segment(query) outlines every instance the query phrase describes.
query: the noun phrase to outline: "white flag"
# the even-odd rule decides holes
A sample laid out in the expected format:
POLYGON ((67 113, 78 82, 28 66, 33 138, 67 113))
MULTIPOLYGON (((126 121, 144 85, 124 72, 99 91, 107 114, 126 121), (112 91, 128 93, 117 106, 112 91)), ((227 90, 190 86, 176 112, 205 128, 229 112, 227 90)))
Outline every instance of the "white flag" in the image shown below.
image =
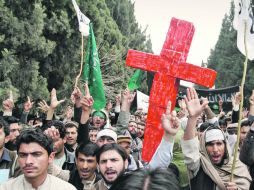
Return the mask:
POLYGON ((251 1, 252 0, 235 0, 235 15, 233 24, 235 29, 237 30, 237 46, 241 53, 245 55, 246 55, 245 51, 244 38, 244 32, 245 30, 244 25, 245 21, 247 23, 246 38, 246 42, 248 54, 248 59, 253 60, 254 58, 254 24, 253 9, 253 5, 251 1))
POLYGON ((75 10, 77 14, 79 25, 79 30, 84 36, 88 36, 89 34, 89 27, 90 19, 83 14, 80 10, 75 0, 72 0, 73 5, 75 10))
POLYGON ((143 112, 146 113, 148 112, 149 102, 149 96, 139 91, 137 91, 137 109, 142 109, 143 112))

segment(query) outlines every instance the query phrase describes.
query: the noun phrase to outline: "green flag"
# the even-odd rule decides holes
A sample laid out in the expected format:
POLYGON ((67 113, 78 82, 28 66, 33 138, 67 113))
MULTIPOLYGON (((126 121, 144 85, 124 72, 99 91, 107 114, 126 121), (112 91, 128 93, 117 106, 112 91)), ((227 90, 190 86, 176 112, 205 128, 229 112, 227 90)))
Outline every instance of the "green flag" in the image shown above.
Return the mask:
POLYGON ((130 90, 134 90, 139 88, 141 84, 142 74, 143 76, 143 71, 139 69, 137 69, 134 73, 132 77, 130 79, 128 83, 128 89, 130 90))
POLYGON ((88 86, 90 91, 90 93, 94 100, 94 104, 93 107, 95 110, 99 110, 105 107, 106 103, 105 93, 104 92, 102 79, 100 67, 100 63, 98 55, 97 47, 96 46, 96 42, 92 27, 92 24, 90 23, 89 35, 87 47, 85 63, 83 71, 83 79, 88 82, 88 86))

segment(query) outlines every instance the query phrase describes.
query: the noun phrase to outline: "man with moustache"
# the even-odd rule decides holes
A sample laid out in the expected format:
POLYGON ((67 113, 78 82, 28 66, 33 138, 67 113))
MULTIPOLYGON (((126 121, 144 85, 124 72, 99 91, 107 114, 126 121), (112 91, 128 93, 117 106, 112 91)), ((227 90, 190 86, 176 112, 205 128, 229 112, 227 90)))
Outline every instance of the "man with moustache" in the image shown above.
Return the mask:
POLYGON ((96 153, 97 152, 99 148, 96 144, 91 143, 87 144, 82 144, 77 148, 75 153, 76 159, 76 169, 70 172, 69 183, 73 184, 77 189, 78 190, 88 190, 93 187, 95 183, 99 181, 102 178, 96 173, 97 168, 96 153))
POLYGON ((251 179, 246 166, 238 160, 236 161, 236 165, 234 173, 234 179, 232 182, 230 179, 233 159, 230 153, 230 148, 227 140, 222 129, 218 126, 212 126, 208 127, 201 137, 200 143, 196 134, 196 126, 198 117, 208 105, 208 101, 203 101, 201 104, 196 92, 194 88, 188 88, 185 99, 186 104, 189 115, 186 128, 184 134, 183 139, 181 143, 185 161, 188 169, 191 181, 191 189, 200 190, 212 190, 217 189, 230 190, 249 189, 250 185, 251 179))
POLYGON ((16 178, 10 180, 5 183, 0 185, 0 190, 45 190, 76 190, 76 188, 70 184, 62 180, 47 173, 48 165, 53 162, 54 157, 53 148, 53 144, 52 139, 48 137, 38 128, 36 129, 27 129, 21 132, 20 136, 17 139, 17 144, 18 162, 22 170, 23 174, 16 178))
POLYGON ((108 190, 116 179, 123 174, 128 167, 128 159, 127 161, 128 156, 126 152, 122 147, 117 144, 113 143, 114 144, 106 144, 101 147, 98 152, 96 156, 96 157, 101 175, 103 179, 99 180, 95 185, 95 187, 91 190, 108 190))

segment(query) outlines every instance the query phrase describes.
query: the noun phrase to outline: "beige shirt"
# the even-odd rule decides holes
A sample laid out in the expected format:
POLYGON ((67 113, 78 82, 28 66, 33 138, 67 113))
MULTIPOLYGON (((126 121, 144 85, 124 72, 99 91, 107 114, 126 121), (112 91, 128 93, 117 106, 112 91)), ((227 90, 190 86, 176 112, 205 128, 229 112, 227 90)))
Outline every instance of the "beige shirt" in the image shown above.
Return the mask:
POLYGON ((76 189, 73 185, 49 174, 48 173, 47 177, 41 186, 40 185, 37 189, 33 188, 31 184, 27 182, 24 176, 25 175, 22 175, 16 178, 10 180, 5 183, 0 185, 0 190, 76 190, 76 189))

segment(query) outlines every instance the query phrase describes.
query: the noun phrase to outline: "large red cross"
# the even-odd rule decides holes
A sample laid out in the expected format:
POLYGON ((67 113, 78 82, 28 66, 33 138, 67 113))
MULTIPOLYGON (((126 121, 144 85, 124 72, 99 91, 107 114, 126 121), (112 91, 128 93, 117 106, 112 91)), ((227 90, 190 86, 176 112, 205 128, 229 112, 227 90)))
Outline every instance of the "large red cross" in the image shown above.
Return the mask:
POLYGON ((174 109, 180 81, 180 79, 208 87, 212 87, 216 77, 216 71, 186 63, 187 56, 188 54, 195 28, 192 23, 174 18, 172 18, 168 32, 162 49, 160 55, 155 55, 133 50, 129 50, 127 55, 126 64, 129 66, 156 73, 153 82, 150 94, 149 106, 142 153, 142 159, 145 161, 149 161, 154 153, 161 140, 163 134, 163 130, 161 126, 161 117, 164 112, 165 114, 166 106, 169 100, 172 102, 172 109, 174 109))

